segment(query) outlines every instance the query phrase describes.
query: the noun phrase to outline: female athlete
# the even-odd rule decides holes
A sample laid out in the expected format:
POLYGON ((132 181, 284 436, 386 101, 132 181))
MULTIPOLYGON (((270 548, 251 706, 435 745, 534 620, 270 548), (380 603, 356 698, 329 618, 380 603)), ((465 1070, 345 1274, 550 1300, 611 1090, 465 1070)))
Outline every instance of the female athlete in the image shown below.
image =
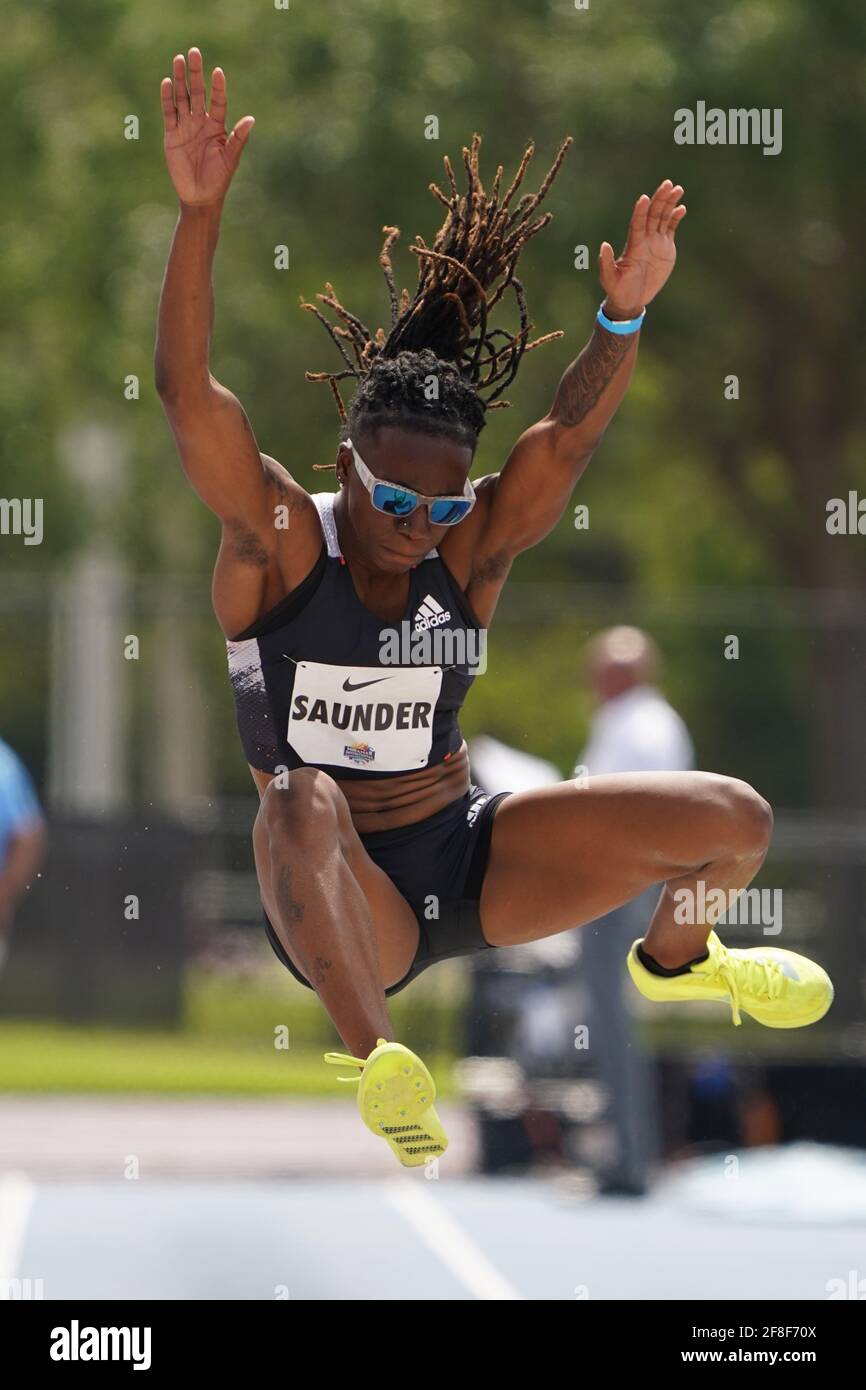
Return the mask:
POLYGON ((432 247, 419 238, 417 292, 397 294, 389 255, 399 229, 389 226, 380 256, 391 304, 391 331, 372 333, 329 291, 318 298, 339 320, 335 326, 311 303, 342 356, 342 370, 307 375, 329 382, 341 415, 335 467, 337 491, 310 494, 279 462, 261 453, 240 401, 208 370, 213 310, 211 275, 223 203, 255 119, 247 115, 226 132, 226 79, 214 68, 208 110, 201 52, 193 47, 162 83, 166 162, 181 206, 161 293, 155 360, 156 383, 187 477, 223 527, 212 587, 215 611, 226 638, 240 734, 260 800, 252 838, 268 937, 285 968, 317 993, 350 1053, 326 1056, 356 1069, 360 1115, 406 1166, 420 1165, 446 1148, 432 1077, 421 1058, 394 1039, 386 1000, 437 961, 537 939, 598 919, 658 882, 665 884, 647 934, 628 952, 627 967, 639 991, 652 1000, 719 1000, 771 1027, 799 1027, 822 1018, 832 999, 831 981, 813 961, 777 948, 728 949, 712 928, 761 867, 770 841, 773 814, 766 800, 744 781, 707 772, 600 776, 530 792, 488 796, 473 785, 457 718, 513 560, 554 530, 629 385, 645 312, 673 272, 683 189, 668 179, 635 203, 622 255, 601 244, 599 271, 604 298, 587 345, 560 377, 547 414, 521 433, 500 470, 468 481, 487 410, 499 406, 524 354, 561 333, 532 341, 523 287, 513 274, 522 248, 550 219, 535 215, 571 142, 566 138, 537 193, 516 199, 533 147, 503 193, 501 165, 488 195, 479 179, 477 135, 463 157, 468 188, 461 197, 447 157, 448 193, 430 185, 447 212, 432 247), (521 327, 514 335, 490 326, 490 313, 507 291, 516 295, 521 327), (337 383, 346 378, 357 386, 347 412, 337 383))

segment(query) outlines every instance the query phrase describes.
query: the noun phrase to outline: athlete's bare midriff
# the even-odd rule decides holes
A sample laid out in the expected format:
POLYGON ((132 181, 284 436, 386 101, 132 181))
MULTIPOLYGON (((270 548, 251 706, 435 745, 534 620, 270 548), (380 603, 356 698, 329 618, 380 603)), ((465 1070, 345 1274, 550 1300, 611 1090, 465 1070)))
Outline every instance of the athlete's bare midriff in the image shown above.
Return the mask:
MULTIPOLYGON (((347 800, 355 829, 362 834, 380 830, 386 830, 416 823, 434 814, 464 794, 470 788, 469 758, 465 740, 459 749, 446 761, 414 772, 385 779, 334 779, 347 800)), ((274 775, 251 767, 251 772, 261 798, 274 775)))

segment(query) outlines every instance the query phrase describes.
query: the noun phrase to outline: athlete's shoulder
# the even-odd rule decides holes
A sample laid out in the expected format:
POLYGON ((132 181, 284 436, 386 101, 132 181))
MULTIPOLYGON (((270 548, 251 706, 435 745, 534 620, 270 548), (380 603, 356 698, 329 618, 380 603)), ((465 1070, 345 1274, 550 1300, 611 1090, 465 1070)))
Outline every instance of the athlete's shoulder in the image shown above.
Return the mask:
POLYGON ((493 510, 493 505, 500 474, 495 472, 473 480, 476 497, 476 504, 465 520, 452 528, 439 544, 438 548, 452 572, 461 579, 464 586, 468 585, 475 571, 479 556, 484 554, 493 510))
POLYGON ((495 472, 473 480, 473 486, 478 501, 473 511, 477 510, 479 506, 486 509, 492 500, 497 483, 500 477, 500 472, 495 472))
POLYGON ((488 523, 498 474, 490 474, 472 480, 476 498, 475 505, 466 518, 451 528, 438 544, 438 552, 464 590, 470 581, 473 568, 473 560, 488 523))

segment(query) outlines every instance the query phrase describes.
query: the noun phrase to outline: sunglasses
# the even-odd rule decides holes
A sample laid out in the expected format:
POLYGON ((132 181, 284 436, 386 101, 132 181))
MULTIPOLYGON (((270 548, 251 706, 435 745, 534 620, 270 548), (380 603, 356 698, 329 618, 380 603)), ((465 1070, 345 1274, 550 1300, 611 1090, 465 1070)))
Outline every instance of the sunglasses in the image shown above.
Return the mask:
POLYGON ((427 506, 430 524, 448 526, 453 525, 465 518, 475 504, 476 498, 472 483, 467 479, 461 496, 426 496, 399 485, 375 478, 365 464, 349 438, 344 443, 352 450, 355 467, 359 477, 370 495, 373 507, 387 515, 403 518, 408 517, 422 504, 427 506))

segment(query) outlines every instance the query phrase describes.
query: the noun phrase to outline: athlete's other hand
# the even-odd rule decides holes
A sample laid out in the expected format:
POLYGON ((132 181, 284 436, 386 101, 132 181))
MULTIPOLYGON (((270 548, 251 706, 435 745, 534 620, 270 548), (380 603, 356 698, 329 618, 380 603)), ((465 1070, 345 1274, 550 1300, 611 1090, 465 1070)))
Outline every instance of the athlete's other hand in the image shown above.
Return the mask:
POLYGON ((626 244, 621 255, 617 259, 609 242, 603 242, 600 250, 599 263, 600 280, 607 297, 605 311, 609 316, 614 313, 621 317, 636 317, 657 294, 670 276, 676 260, 675 232, 686 213, 685 205, 677 205, 684 190, 667 179, 659 185, 651 200, 645 193, 637 199, 630 222, 626 244))
POLYGON ((173 59, 173 78, 164 78, 160 86, 165 133, 164 148, 169 172, 180 201, 188 205, 201 205, 220 201, 224 197, 238 164, 255 119, 250 114, 240 119, 227 136, 225 124, 226 106, 226 81, 224 71, 217 66, 212 73, 210 111, 206 110, 202 54, 197 47, 189 49, 189 85, 187 89, 185 58, 179 53, 173 59))

